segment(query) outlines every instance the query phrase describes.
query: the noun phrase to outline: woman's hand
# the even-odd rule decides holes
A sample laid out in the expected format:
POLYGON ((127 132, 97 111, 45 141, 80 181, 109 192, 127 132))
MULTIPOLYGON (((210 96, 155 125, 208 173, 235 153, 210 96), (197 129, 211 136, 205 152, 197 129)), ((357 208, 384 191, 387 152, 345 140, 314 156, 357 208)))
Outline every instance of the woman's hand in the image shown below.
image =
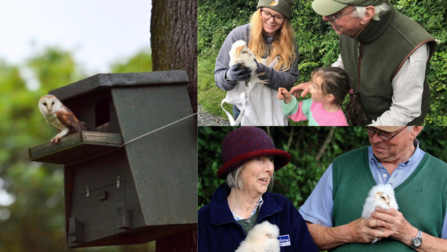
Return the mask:
POLYGON ((290 92, 293 95, 297 98, 299 98, 299 93, 302 89, 301 97, 302 97, 306 96, 309 92, 309 87, 311 83, 312 82, 305 82, 307 83, 302 83, 298 85, 293 87, 290 92))
POLYGON ((287 105, 292 99, 291 94, 286 90, 288 89, 283 88, 279 88, 278 91, 277 98, 280 100, 284 100, 287 105))
POLYGON ((232 66, 227 70, 226 75, 227 79, 231 81, 243 81, 247 80, 251 78, 251 71, 246 67, 242 66, 241 62, 237 64, 232 66))

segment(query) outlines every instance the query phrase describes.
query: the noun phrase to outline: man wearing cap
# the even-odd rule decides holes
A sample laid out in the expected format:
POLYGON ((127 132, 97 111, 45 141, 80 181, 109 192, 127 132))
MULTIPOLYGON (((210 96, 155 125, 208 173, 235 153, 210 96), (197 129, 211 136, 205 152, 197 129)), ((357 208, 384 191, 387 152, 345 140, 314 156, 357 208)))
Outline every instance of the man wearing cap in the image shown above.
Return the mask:
MULTIPOLYGON (((319 252, 307 228, 306 224, 292 203, 285 196, 267 192, 267 187, 273 182, 273 173, 289 163, 291 157, 289 153, 275 148, 274 144, 265 131, 254 127, 241 127, 229 133, 222 142, 222 153, 223 165, 217 172, 217 176, 227 181, 216 189, 209 203, 200 209, 198 215, 198 252, 235 251, 246 238, 248 233, 258 224, 266 221, 279 227, 279 245, 282 252, 299 252, 319 252)), ((273 247, 271 251, 277 251, 273 247)))
POLYGON ((447 251, 447 164, 420 149, 416 137, 422 131, 422 126, 407 127, 397 126, 379 126, 366 128, 371 146, 351 151, 336 158, 326 171, 309 197, 299 211, 308 224, 309 230, 320 250, 341 251, 414 251, 447 251), (391 184, 395 191, 395 195, 399 209, 382 210, 378 207, 372 215, 372 219, 361 218, 362 209, 370 189, 377 184, 391 184), (375 240, 379 241, 371 244, 375 240))
MULTIPOLYGON (((422 125, 429 110, 430 102, 430 91, 426 79, 426 67, 436 48, 436 42, 427 31, 414 21, 395 10, 391 4, 384 0, 316 0, 311 4, 315 12, 323 16, 323 20, 328 21, 340 37, 339 43, 340 53, 339 59, 332 66, 343 68, 349 75, 352 90, 360 95, 362 108, 366 115, 368 124, 375 125, 422 125)), ((304 96, 308 91, 308 83, 303 83, 293 88, 292 92, 297 96, 300 90, 306 90, 300 95, 304 96)))

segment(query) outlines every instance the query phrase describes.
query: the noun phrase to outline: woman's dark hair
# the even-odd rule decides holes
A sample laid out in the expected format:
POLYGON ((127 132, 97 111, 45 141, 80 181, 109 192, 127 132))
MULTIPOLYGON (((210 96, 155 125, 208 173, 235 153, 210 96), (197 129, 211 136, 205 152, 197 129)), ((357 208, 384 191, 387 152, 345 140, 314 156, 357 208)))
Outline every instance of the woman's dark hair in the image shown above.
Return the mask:
MULTIPOLYGON (((318 68, 312 72, 311 77, 313 79, 320 76, 323 80, 321 87, 322 91, 325 95, 328 94, 332 94, 334 97, 334 103, 340 106, 343 102, 346 95, 351 90, 350 86, 349 77, 347 73, 341 68, 337 67, 326 67, 322 68, 318 68)), ((356 126, 360 126, 365 125, 367 120, 363 111, 361 107, 360 98, 360 93, 356 91, 349 94, 350 101, 346 107, 346 116, 350 124, 356 126)))

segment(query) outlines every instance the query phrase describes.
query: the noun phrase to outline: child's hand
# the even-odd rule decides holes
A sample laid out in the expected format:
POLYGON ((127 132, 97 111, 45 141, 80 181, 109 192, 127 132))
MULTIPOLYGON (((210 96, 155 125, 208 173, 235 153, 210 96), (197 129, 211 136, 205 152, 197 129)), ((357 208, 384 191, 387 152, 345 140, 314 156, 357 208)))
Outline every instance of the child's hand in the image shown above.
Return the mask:
POLYGON ((280 100, 284 100, 287 105, 292 99, 291 94, 286 90, 288 89, 283 88, 279 88, 278 91, 277 98, 280 100))

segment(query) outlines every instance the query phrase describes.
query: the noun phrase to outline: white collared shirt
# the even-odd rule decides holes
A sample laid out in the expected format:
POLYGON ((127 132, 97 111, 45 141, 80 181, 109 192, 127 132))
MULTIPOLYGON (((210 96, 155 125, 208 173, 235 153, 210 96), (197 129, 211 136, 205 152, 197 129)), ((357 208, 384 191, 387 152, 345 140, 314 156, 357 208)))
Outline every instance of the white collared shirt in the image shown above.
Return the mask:
MULTIPOLYGON (((386 111, 368 126, 404 126, 421 115, 422 103, 422 97, 424 86, 426 67, 429 56, 429 48, 427 44, 423 44, 410 55, 392 81, 393 92, 392 103, 390 109, 386 111)), ((340 54, 338 60, 331 65, 334 67, 338 67, 343 68, 343 63, 340 54)))

